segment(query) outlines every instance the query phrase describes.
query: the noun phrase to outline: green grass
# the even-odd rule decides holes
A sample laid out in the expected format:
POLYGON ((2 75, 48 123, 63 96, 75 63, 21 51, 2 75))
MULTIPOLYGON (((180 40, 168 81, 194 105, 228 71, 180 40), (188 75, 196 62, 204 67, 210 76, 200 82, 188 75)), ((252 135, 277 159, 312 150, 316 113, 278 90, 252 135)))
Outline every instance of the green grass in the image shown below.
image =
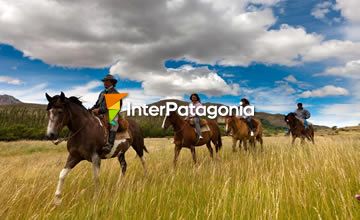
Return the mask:
POLYGON ((48 142, 34 141, 0 142, 0 205, 0 219, 360 219, 360 205, 353 197, 360 189, 360 137, 347 135, 349 136, 317 137, 317 144, 291 147, 289 137, 265 137, 265 152, 253 150, 249 152, 242 151, 233 153, 231 149, 231 140, 227 136, 223 139, 224 145, 219 160, 212 160, 205 147, 197 148, 198 163, 194 167, 189 150, 183 148, 179 160, 178 167, 175 171, 172 166, 173 146, 170 139, 145 139, 150 152, 146 157, 149 174, 145 177, 140 163, 132 150, 127 151, 128 175, 117 184, 120 169, 116 159, 102 161, 99 192, 95 195, 91 164, 87 162, 80 163, 69 175, 65 181, 62 205, 53 206, 52 201, 59 173, 66 159, 65 144, 55 146, 48 142))

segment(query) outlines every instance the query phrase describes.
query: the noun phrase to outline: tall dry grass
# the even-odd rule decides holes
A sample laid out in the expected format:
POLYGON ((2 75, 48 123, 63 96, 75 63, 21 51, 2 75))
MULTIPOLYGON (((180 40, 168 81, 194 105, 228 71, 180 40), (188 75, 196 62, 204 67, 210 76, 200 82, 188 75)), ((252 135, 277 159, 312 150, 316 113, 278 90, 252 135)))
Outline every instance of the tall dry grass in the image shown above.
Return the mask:
POLYGON ((47 142, 34 141, 0 142, 0 219, 180 219, 360 219, 360 205, 354 198, 354 194, 360 191, 360 140, 357 136, 318 137, 316 146, 310 145, 291 147, 289 137, 273 137, 265 138, 265 152, 256 151, 232 153, 230 139, 225 137, 220 161, 212 161, 205 147, 197 148, 198 165, 193 166, 189 149, 182 150, 177 170, 172 169, 173 147, 169 139, 147 139, 146 144, 151 152, 146 157, 149 173, 145 177, 140 163, 131 149, 127 154, 128 168, 127 176, 121 180, 120 184, 116 183, 120 172, 119 165, 116 159, 102 162, 99 193, 94 193, 91 164, 87 162, 80 163, 69 175, 65 181, 62 205, 55 207, 52 202, 58 175, 66 159, 65 145, 55 146, 47 142))

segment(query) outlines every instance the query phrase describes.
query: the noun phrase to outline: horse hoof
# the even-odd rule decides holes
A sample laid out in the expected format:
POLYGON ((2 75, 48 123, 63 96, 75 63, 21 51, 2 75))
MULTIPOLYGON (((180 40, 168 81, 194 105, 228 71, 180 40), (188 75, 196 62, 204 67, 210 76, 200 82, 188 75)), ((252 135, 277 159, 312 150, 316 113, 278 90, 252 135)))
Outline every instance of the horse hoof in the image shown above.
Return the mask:
POLYGON ((358 195, 355 195, 355 200, 356 198, 359 202, 360 200, 360 194, 356 194, 358 195))
POLYGON ((62 200, 60 196, 55 196, 53 203, 54 205, 59 206, 61 204, 62 200))

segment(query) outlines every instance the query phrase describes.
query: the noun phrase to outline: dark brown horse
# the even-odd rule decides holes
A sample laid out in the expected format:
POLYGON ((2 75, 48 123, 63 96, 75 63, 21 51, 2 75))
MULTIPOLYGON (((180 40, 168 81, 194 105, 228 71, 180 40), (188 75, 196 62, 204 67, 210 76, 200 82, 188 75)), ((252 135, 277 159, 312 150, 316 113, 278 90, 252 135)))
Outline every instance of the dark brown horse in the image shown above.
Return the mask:
POLYGON ((242 142, 245 150, 248 150, 247 145, 247 141, 249 141, 252 146, 255 147, 256 143, 255 144, 256 140, 260 143, 261 147, 261 150, 263 150, 263 141, 262 137, 263 131, 262 125, 260 120, 253 118, 253 121, 256 128, 253 138, 250 134, 250 131, 246 121, 242 118, 239 118, 235 116, 228 116, 225 121, 226 125, 225 129, 227 134, 232 133, 232 139, 233 143, 232 146, 233 152, 236 152, 236 144, 238 140, 239 142, 239 146, 240 150, 242 142))
POLYGON ((295 113, 289 113, 289 114, 285 116, 285 122, 289 125, 291 134, 292 134, 292 145, 294 145, 295 139, 299 137, 301 139, 301 143, 303 144, 305 140, 305 138, 309 140, 314 144, 314 129, 312 125, 309 125, 305 130, 304 124, 297 118, 296 117, 295 113))
POLYGON ((210 153, 210 155, 213 159, 213 149, 211 145, 211 141, 215 145, 216 155, 221 148, 222 144, 221 135, 219 127, 216 122, 217 121, 211 120, 206 120, 209 131, 202 132, 202 138, 198 140, 194 127, 191 126, 189 122, 180 117, 175 111, 171 111, 169 116, 165 116, 162 126, 162 128, 167 129, 171 125, 174 130, 174 135, 175 153, 173 162, 175 167, 181 150, 183 147, 188 148, 191 150, 193 160, 196 165, 196 158, 195 147, 199 146, 206 145, 210 153))
POLYGON ((120 163, 122 170, 122 175, 125 174, 127 165, 125 158, 125 153, 131 145, 139 157, 146 173, 145 163, 143 157, 144 151, 147 152, 140 127, 133 120, 128 120, 129 124, 128 130, 130 134, 129 138, 116 139, 115 143, 111 152, 107 155, 103 155, 102 148, 105 144, 107 139, 107 131, 106 127, 99 118, 95 116, 84 107, 77 97, 66 97, 62 91, 61 94, 53 97, 46 94, 46 97, 49 102, 47 108, 49 119, 47 130, 47 137, 52 140, 57 139, 59 133, 66 125, 70 131, 70 135, 67 142, 68 156, 66 164, 60 173, 57 188, 55 194, 55 203, 58 204, 61 202, 61 196, 64 180, 72 168, 74 168, 81 160, 87 160, 93 164, 94 180, 96 185, 98 185, 99 172, 101 159, 117 157, 120 163))

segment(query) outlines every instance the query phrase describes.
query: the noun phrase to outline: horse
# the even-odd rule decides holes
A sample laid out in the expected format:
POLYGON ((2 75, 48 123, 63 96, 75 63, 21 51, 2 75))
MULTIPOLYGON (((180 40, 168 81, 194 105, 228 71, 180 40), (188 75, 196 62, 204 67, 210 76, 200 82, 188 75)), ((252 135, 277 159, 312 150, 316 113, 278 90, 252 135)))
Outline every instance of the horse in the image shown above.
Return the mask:
POLYGON ((101 159, 105 159, 117 157, 121 167, 121 173, 119 177, 125 175, 127 166, 125 158, 125 153, 131 145, 136 152, 140 159, 146 174, 146 168, 143 156, 144 152, 148 152, 144 144, 144 138, 138 124, 132 120, 128 120, 128 130, 131 137, 129 138, 116 139, 113 147, 110 153, 105 156, 102 152, 102 147, 107 143, 107 129, 100 119, 94 115, 84 107, 78 98, 74 96, 67 98, 63 92, 52 97, 46 93, 46 97, 48 101, 47 110, 49 119, 47 129, 46 136, 51 140, 56 140, 63 127, 67 126, 71 134, 68 138, 67 144, 68 156, 64 167, 60 173, 55 195, 54 203, 58 205, 61 201, 62 190, 65 178, 76 165, 84 159, 92 163, 93 167, 94 180, 96 188, 98 188, 99 182, 99 175, 101 159))
POLYGON ((162 128, 166 130, 171 124, 174 130, 174 140, 175 148, 173 164, 175 169, 177 163, 178 157, 182 148, 188 148, 191 150, 192 158, 195 165, 197 162, 195 148, 199 146, 205 145, 209 151, 211 158, 213 158, 213 149, 211 145, 211 141, 215 145, 216 155, 218 158, 218 153, 222 146, 222 143, 220 129, 216 122, 216 121, 207 119, 206 123, 209 129, 209 131, 202 132, 202 137, 204 137, 199 140, 196 133, 194 127, 191 126, 189 122, 180 117, 175 111, 171 111, 168 116, 165 116, 162 124, 162 128))
POLYGON ((315 144, 314 137, 314 129, 312 125, 310 124, 305 130, 304 124, 297 118, 296 117, 295 113, 288 113, 290 114, 286 115, 284 119, 287 124, 289 125, 291 134, 292 134, 292 145, 294 145, 295 139, 299 137, 301 140, 301 144, 304 144, 305 138, 312 142, 314 144, 315 144))
POLYGON ((254 132, 254 136, 250 136, 250 130, 248 126, 246 121, 242 118, 239 118, 235 116, 227 116, 225 122, 226 123, 225 130, 228 135, 232 130, 232 139, 233 143, 232 146, 233 152, 236 152, 236 145, 238 140, 239 142, 239 149, 241 149, 241 144, 243 143, 245 151, 248 151, 247 142, 248 139, 253 148, 255 148, 256 143, 255 139, 259 142, 261 146, 261 150, 263 150, 263 137, 262 139, 263 130, 261 121, 253 117, 253 121, 255 121, 256 127, 256 131, 254 132))

